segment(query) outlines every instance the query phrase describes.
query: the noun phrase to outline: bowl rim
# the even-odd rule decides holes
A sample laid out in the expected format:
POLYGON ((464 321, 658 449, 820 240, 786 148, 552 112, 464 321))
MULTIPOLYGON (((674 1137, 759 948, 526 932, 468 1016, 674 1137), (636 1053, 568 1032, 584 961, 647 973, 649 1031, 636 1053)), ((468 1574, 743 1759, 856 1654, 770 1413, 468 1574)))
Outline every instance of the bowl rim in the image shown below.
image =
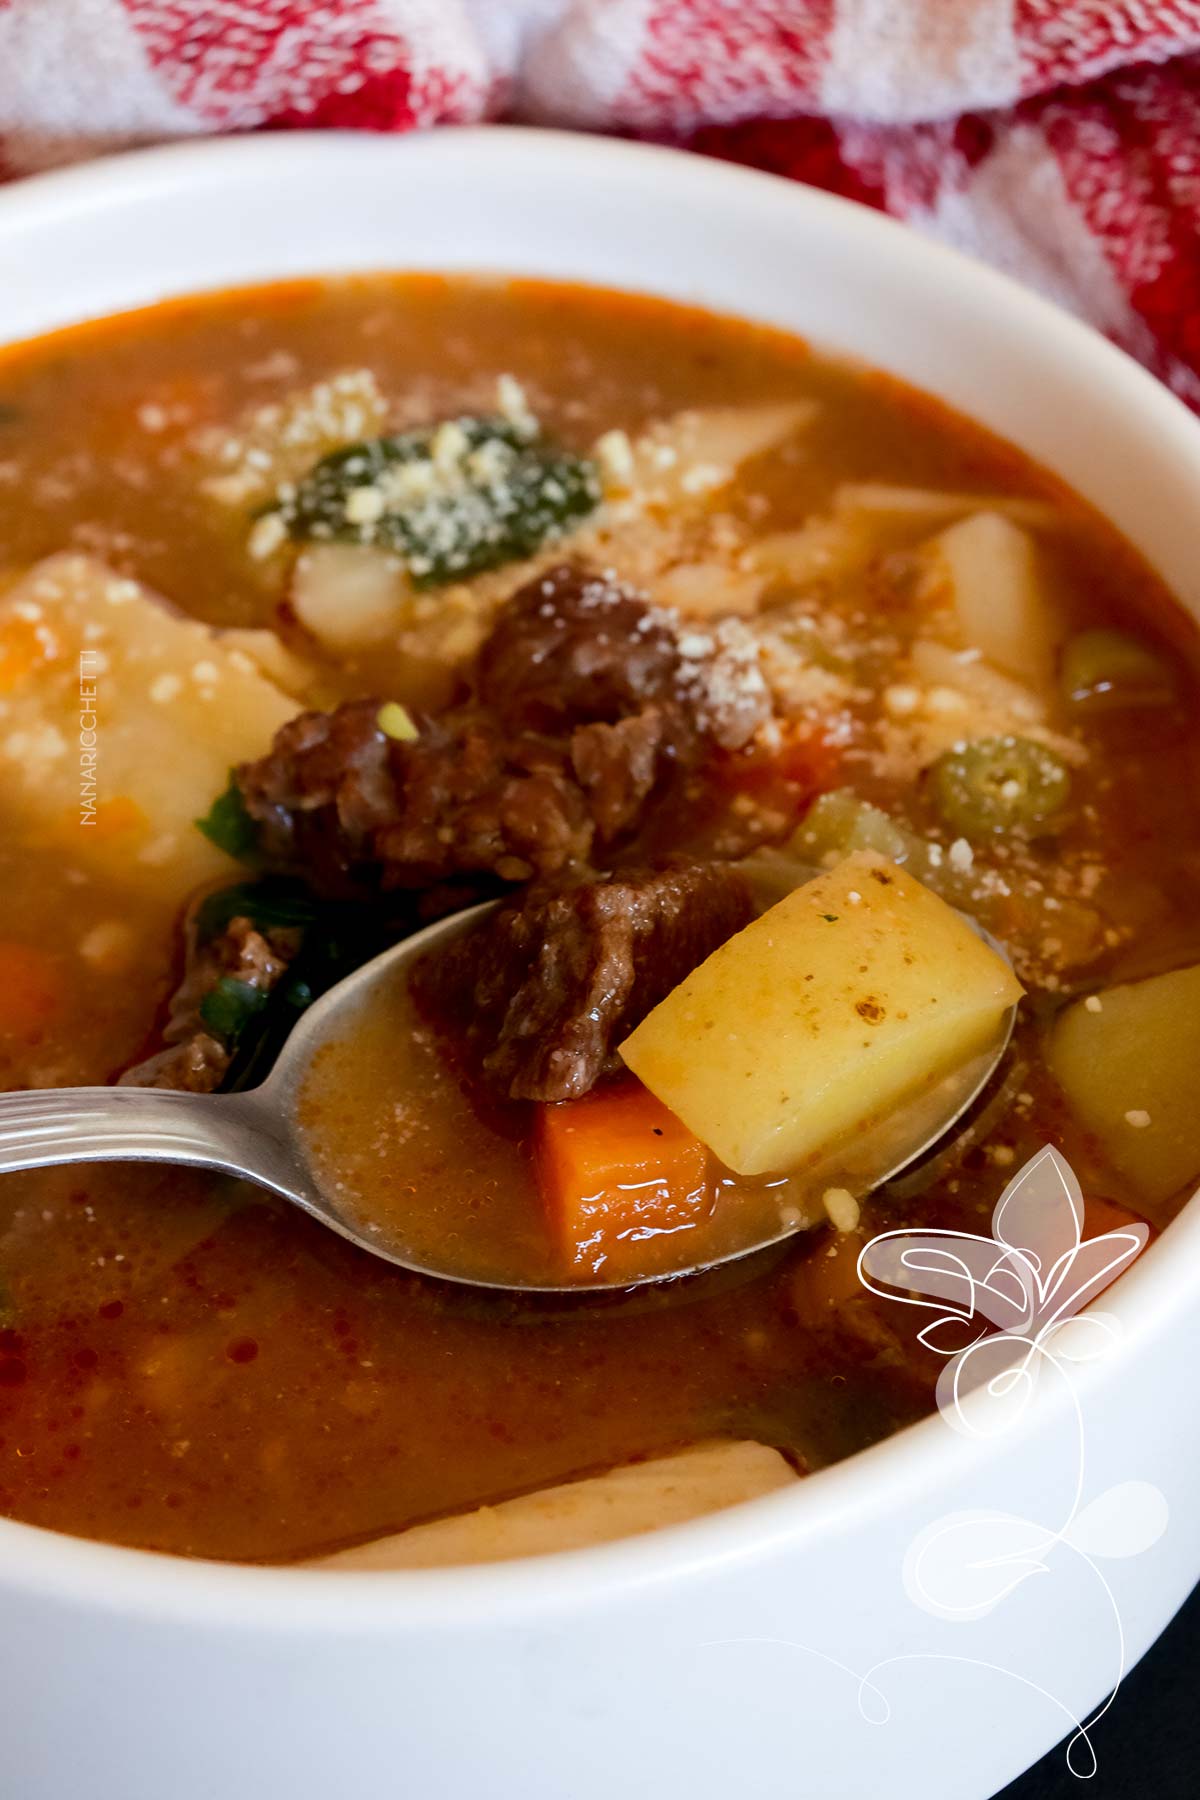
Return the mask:
MULTIPOLYGON (((255 1631, 386 1632, 402 1620, 406 1630, 452 1631, 475 1625, 498 1629, 670 1583, 757 1563, 783 1542, 796 1547, 848 1532, 920 1491, 936 1492, 967 1456, 981 1472, 1054 1423, 1071 1402, 1061 1391, 1041 1388, 1016 1431, 998 1440, 965 1440, 935 1414, 787 1488, 694 1520, 601 1545, 496 1563, 424 1570, 344 1570, 228 1563, 118 1546, 0 1517, 0 1585, 17 1592, 150 1619, 255 1631)), ((364 163, 399 158, 487 155, 531 169, 528 152, 573 161, 585 183, 622 164, 644 173, 660 205, 670 189, 682 204, 717 195, 771 207, 795 229, 811 218, 845 238, 860 238, 924 263, 934 286, 941 274, 968 300, 1053 343, 1075 381, 1101 381, 1200 471, 1200 423, 1164 386, 1098 333, 1011 278, 864 206, 777 176, 669 148, 540 128, 492 125, 399 136, 313 131, 210 138, 132 150, 25 178, 0 191, 0 247, 26 225, 64 227, 81 209, 132 201, 168 183, 176 195, 190 182, 210 186, 224 174, 232 185, 249 169, 294 180, 302 158, 337 157, 364 163)), ((1153 1242, 1111 1291, 1105 1309, 1122 1327, 1121 1358, 1131 1358, 1164 1333, 1192 1297, 1187 1248, 1200 1263, 1200 1206, 1192 1201, 1166 1229, 1172 1252, 1153 1242)), ((1082 1394, 1105 1385, 1106 1373, 1091 1366, 1078 1377, 1082 1394)), ((321 274, 318 246, 311 272, 321 274)))

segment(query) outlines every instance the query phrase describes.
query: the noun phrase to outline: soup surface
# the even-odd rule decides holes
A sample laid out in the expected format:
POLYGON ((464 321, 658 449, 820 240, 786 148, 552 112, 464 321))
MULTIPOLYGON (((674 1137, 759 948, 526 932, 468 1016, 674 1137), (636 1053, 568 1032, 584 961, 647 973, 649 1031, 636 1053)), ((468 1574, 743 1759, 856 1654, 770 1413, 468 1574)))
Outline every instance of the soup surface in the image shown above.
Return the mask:
MULTIPOLYGON (((1199 1053, 1200 734, 1188 621, 1110 528, 1012 450, 917 395, 775 333, 654 301, 540 283, 370 277, 210 296, 58 334, 0 357, 0 1078, 11 1089, 135 1079, 198 1087, 252 1083, 311 994, 416 924, 483 897, 522 907, 700 867, 751 887, 660 988, 670 988, 770 900, 855 851, 893 862, 1001 941, 1026 994, 1003 1070, 941 1151, 871 1197, 805 1195, 792 1242, 702 1276, 632 1291, 525 1298, 406 1276, 247 1186, 193 1172, 128 1167, 41 1170, 0 1182, 0 1507, 14 1518, 107 1540, 214 1558, 291 1561, 713 1436, 775 1445, 803 1473, 839 1459, 928 1411, 939 1363, 916 1346, 906 1315, 862 1290, 854 1261, 873 1232, 912 1222, 982 1231, 1009 1176, 1047 1141, 1064 1150, 1084 1185, 1091 1233, 1133 1216, 1164 1227, 1200 1172, 1200 1145, 1179 1075, 1199 1053), (690 685, 554 719, 531 653, 500 704, 500 634, 515 608, 561 621, 586 587, 609 637, 661 642, 690 685)), ((584 1078, 529 1070, 490 1016, 404 993, 315 1069, 307 1121, 360 1208, 413 1204, 429 1232, 473 1232, 474 1255, 521 1253, 569 1282, 588 1257, 642 1274, 664 1240, 720 1213, 721 1184, 697 1139, 613 1061, 622 1037, 663 995, 619 1014, 584 1078), (682 1188, 649 1167, 655 1208, 626 1222, 592 1203, 630 1180, 576 1174, 633 1117, 669 1143, 682 1188)))

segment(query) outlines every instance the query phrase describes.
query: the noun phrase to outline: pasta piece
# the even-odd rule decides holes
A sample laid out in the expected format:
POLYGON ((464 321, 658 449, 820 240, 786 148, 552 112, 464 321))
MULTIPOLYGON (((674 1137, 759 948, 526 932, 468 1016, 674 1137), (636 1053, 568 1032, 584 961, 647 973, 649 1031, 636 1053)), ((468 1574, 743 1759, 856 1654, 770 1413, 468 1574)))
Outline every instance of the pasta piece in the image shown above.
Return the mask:
POLYGON ((672 608, 684 616, 701 619, 716 619, 729 616, 752 616, 757 609, 763 586, 761 574, 712 561, 675 565, 651 583, 652 596, 658 604, 672 608))
POLYGON ((995 512, 979 512, 944 531, 928 545, 928 555, 939 577, 945 581, 964 644, 978 649, 992 666, 1044 694, 1052 686, 1059 633, 1036 544, 1026 531, 995 512))
POLYGON ((309 1567, 342 1571, 434 1568, 504 1561, 604 1543, 687 1521, 795 1484, 799 1477, 778 1450, 750 1441, 717 1441, 614 1469, 604 1474, 562 1484, 492 1506, 429 1523, 319 1559, 309 1567))
POLYGON ((838 515, 867 514, 901 523, 925 526, 947 523, 980 511, 1002 515, 1017 524, 1032 529, 1051 529, 1063 523, 1063 514, 1050 503, 1023 496, 985 495, 911 487, 882 483, 843 483, 834 493, 834 510, 838 515))
MULTIPOLYGON (((631 446, 630 466, 623 485, 650 503, 667 505, 699 499, 730 484, 742 463, 775 448, 811 423, 819 410, 815 402, 806 400, 749 406, 716 407, 683 411, 652 427, 631 446)), ((612 458, 607 460, 612 481, 612 458)))
POLYGON ((262 753, 277 728, 296 713, 296 705, 239 646, 204 624, 182 617, 144 588, 85 555, 63 554, 41 564, 0 598, 0 640, 25 646, 7 684, 0 750, 6 804, 33 821, 44 840, 81 864, 94 866, 133 889, 152 890, 175 905, 198 883, 230 871, 232 863, 193 827, 226 782, 231 764, 262 753))
POLYGON ((749 556, 752 563, 764 576, 802 588, 821 582, 837 581, 861 569, 881 546, 879 539, 863 518, 815 516, 798 529, 767 534, 750 545, 749 556))

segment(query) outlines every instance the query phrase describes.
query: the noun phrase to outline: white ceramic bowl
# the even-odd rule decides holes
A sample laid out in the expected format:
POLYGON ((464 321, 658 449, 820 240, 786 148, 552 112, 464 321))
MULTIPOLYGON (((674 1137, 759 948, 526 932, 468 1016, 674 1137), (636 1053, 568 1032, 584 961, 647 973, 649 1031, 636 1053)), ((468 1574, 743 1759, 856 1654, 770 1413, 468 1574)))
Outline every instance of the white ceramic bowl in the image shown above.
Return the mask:
MULTIPOLYGON (((707 1800, 888 1795, 894 1800, 983 1800, 1072 1728, 1158 1633, 1200 1574, 1198 1438, 1175 1398, 1200 1354, 1200 1217, 1194 1207, 1143 1257, 1106 1304, 1124 1328, 1120 1349, 1080 1373, 1077 1390, 1086 1439, 1085 1497, 1133 1477, 1157 1484, 1171 1507, 1166 1535, 1141 1557, 1098 1570, 1061 1544, 1040 1574, 981 1619, 951 1622, 916 1607, 901 1580, 906 1547, 940 1515, 987 1507, 1059 1525, 1071 1510, 1079 1449, 1074 1405, 1061 1389, 1041 1392, 1018 1429, 991 1443, 964 1440, 937 1417, 795 1488, 700 1522, 605 1548, 478 1570, 376 1575, 244 1569, 107 1548, 0 1520, 0 1688, 7 1718, 0 1779, 13 1800, 260 1800, 411 1795, 421 1800, 610 1800, 613 1792, 707 1800)), ((491 129, 398 140, 322 135, 260 137, 141 153, 20 184, 0 195, 0 342, 178 293, 300 273, 395 268, 485 270, 564 277, 651 292, 784 326, 940 395, 1058 472, 1120 527, 1199 615, 1200 423, 1101 338, 1009 282, 862 209, 771 178, 669 152, 569 136, 491 129)), ((1094 1739, 1120 1728, 1120 1700, 1094 1739)))

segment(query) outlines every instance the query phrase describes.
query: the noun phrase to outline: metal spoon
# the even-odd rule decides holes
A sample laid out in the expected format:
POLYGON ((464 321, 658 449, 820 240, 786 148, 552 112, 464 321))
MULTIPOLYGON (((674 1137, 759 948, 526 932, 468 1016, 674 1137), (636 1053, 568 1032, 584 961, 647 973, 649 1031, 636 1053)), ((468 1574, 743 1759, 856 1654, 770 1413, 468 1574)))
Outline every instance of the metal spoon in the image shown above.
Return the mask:
MULTIPOLYGON (((266 1081, 251 1091, 211 1095, 133 1086, 103 1086, 24 1091, 0 1095, 0 1173, 54 1165, 90 1162, 147 1162, 207 1168, 249 1180, 297 1206, 365 1250, 412 1271, 479 1287, 517 1286, 515 1282, 491 1282, 419 1260, 375 1229, 368 1233, 347 1216, 321 1182, 297 1119, 297 1099, 312 1058, 327 1041, 345 1038, 371 990, 438 945, 485 917, 499 902, 489 902, 437 922, 377 956, 328 991, 300 1018, 266 1081)), ((882 1136, 862 1134, 828 1173, 865 1192, 891 1179, 928 1152, 970 1108, 994 1073, 1011 1036, 1015 1007, 1006 1015, 995 1042, 918 1102, 878 1128, 882 1136)), ((782 1241, 804 1227, 793 1225, 704 1262, 669 1271, 672 1276, 697 1271, 782 1241)), ((521 1283, 522 1291, 579 1292, 582 1284, 521 1283)), ((622 1287, 641 1284, 625 1280, 610 1283, 622 1287)), ((640 1280, 662 1280, 661 1272, 640 1280)))

